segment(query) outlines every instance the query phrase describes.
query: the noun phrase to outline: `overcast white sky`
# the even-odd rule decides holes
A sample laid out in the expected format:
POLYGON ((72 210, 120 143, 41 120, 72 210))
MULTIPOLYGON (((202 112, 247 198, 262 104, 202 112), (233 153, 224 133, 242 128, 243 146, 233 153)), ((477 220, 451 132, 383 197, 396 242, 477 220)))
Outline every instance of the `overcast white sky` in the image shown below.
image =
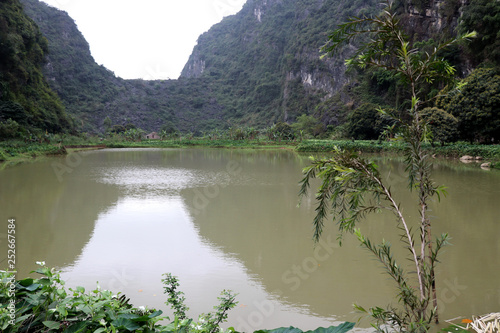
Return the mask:
POLYGON ((242 7, 246 0, 63 0, 42 0, 50 5, 66 11, 74 20, 90 45, 91 52, 96 62, 115 72, 117 76, 127 79, 139 78, 148 79, 177 79, 196 43, 198 37, 216 23, 220 22, 223 17, 237 13, 242 7))

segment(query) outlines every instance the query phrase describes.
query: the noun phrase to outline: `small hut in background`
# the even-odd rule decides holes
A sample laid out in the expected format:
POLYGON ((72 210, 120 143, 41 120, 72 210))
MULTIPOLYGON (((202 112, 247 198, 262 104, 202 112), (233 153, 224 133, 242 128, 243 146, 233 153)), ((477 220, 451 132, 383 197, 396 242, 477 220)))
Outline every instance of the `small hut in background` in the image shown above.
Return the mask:
POLYGON ((160 137, 157 132, 151 132, 151 133, 146 135, 146 139, 155 140, 159 140, 160 138, 160 137))

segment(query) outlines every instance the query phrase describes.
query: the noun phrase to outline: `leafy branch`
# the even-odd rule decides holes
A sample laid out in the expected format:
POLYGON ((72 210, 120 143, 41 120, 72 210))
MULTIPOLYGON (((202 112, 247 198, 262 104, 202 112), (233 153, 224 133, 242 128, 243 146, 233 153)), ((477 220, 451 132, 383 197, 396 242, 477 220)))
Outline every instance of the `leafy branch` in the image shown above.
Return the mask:
POLYGON ((448 243, 448 234, 443 235, 434 242, 432 241, 431 222, 428 213, 428 202, 434 196, 440 197, 446 194, 444 187, 436 185, 432 178, 432 164, 421 145, 426 140, 427 126, 418 107, 423 103, 422 94, 425 84, 452 79, 456 70, 444 59, 439 56, 441 51, 457 43, 475 37, 474 32, 443 42, 435 47, 431 53, 412 45, 400 26, 400 22, 391 7, 392 3, 388 0, 380 15, 372 17, 353 18, 341 25, 329 36, 328 41, 322 49, 324 56, 334 55, 341 51, 341 46, 349 45, 360 38, 365 41, 346 62, 349 67, 370 68, 379 68, 398 78, 408 88, 410 108, 399 114, 393 114, 383 110, 379 110, 400 128, 402 138, 406 143, 405 160, 409 191, 417 191, 419 212, 419 239, 414 238, 413 231, 391 191, 382 181, 377 166, 353 153, 336 149, 332 158, 312 161, 312 165, 304 169, 299 196, 307 195, 311 178, 320 178, 322 182, 316 194, 317 206, 314 221, 314 238, 317 242, 324 230, 324 220, 331 212, 341 234, 347 232, 355 234, 362 245, 375 256, 398 285, 398 300, 403 306, 403 312, 391 308, 384 310, 378 308, 370 309, 369 313, 376 319, 378 330, 383 331, 381 324, 389 325, 401 331, 425 332, 433 319, 438 323, 435 271, 439 251, 448 243), (410 258, 415 268, 418 289, 413 289, 401 266, 397 264, 392 256, 389 243, 374 245, 367 237, 363 236, 357 226, 367 214, 387 208, 395 214, 398 228, 401 232, 401 242, 410 252, 410 258), (429 309, 431 300, 434 306, 429 309))

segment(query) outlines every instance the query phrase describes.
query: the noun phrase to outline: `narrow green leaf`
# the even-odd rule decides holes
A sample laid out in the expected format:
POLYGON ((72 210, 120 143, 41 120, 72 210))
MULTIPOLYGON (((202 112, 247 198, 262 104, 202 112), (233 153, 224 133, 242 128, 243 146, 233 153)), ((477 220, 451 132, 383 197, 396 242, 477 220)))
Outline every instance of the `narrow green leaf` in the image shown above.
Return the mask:
POLYGON ((32 314, 27 314, 16 318, 15 322, 16 324, 22 322, 32 316, 30 315, 32 314))

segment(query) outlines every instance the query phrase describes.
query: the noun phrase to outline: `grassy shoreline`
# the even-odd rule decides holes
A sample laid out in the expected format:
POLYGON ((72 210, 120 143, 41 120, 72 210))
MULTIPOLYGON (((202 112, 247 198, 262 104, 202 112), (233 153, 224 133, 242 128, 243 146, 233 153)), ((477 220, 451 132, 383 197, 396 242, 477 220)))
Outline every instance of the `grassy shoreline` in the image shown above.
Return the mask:
MULTIPOLYGON (((399 154, 403 153, 406 148, 406 143, 395 141, 385 141, 381 142, 375 141, 366 141, 358 140, 354 141, 346 140, 307 140, 298 144, 296 150, 300 152, 325 152, 332 151, 335 146, 342 149, 359 151, 367 153, 395 153, 399 154)), ((480 156, 484 159, 500 161, 500 145, 489 145, 469 144, 461 142, 458 143, 448 144, 444 146, 433 146, 424 142, 423 147, 424 151, 438 157, 459 158, 465 155, 474 156, 472 157, 480 156)))
MULTIPOLYGON (((53 143, 26 143, 19 141, 6 141, 0 142, 0 165, 21 163, 45 156, 65 155, 72 151, 92 149, 117 148, 179 148, 200 147, 234 149, 285 149, 300 152, 328 152, 333 150, 337 147, 343 149, 359 151, 363 153, 378 153, 402 155, 406 147, 404 143, 395 141, 388 141, 380 142, 376 141, 328 140, 305 140, 301 142, 289 141, 245 140, 211 140, 194 138, 192 139, 150 140, 137 142, 129 141, 102 141, 94 142, 85 140, 77 141, 53 143)), ((456 143, 443 146, 433 146, 424 143, 424 150, 430 154, 438 157, 453 158, 457 159, 464 155, 479 156, 486 162, 491 162, 493 168, 500 168, 500 145, 480 145, 461 143, 456 143)))

